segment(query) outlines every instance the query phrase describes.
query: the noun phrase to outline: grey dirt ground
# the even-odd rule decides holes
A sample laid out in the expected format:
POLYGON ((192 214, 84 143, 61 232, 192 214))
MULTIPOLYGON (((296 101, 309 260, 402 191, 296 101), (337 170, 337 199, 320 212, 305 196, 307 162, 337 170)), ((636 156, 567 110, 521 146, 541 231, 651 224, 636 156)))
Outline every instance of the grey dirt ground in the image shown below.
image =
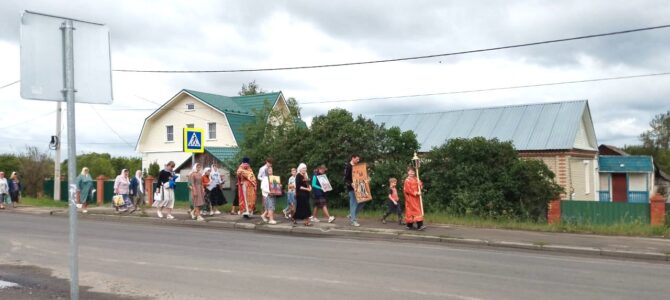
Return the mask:
MULTIPOLYGON (((159 226, 148 224, 80 220, 80 283, 90 288, 90 299, 122 299, 127 296, 157 299, 452 299, 665 299, 669 293, 670 264, 595 258, 561 256, 519 251, 506 251, 448 246, 440 244, 305 237, 217 229, 159 226)), ((41 268, 35 272, 49 271, 42 286, 66 285, 60 278, 67 278, 67 219, 23 214, 0 214, 0 279, 11 277, 20 282, 24 268, 41 268)), ((20 293, 29 289, 8 290, 0 290, 0 299, 34 299, 20 293)))

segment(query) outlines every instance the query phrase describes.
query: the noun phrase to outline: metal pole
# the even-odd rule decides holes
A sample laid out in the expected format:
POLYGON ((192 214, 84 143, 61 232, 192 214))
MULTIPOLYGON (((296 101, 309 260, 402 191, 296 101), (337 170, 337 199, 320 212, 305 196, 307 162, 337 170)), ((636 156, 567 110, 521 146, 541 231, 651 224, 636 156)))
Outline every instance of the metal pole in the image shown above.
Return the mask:
POLYGON ((61 27, 63 31, 64 67, 64 88, 63 92, 67 103, 67 123, 68 145, 68 175, 69 197, 69 246, 70 274, 71 278, 70 283, 70 294, 72 300, 79 300, 78 275, 78 252, 77 229, 76 187, 75 181, 76 169, 76 150, 75 127, 75 104, 74 61, 73 36, 74 27, 72 20, 66 20, 61 27))
POLYGON ((57 104, 56 129, 56 147, 55 151, 54 172, 54 201, 61 201, 61 147, 60 143, 61 139, 61 124, 62 112, 61 103, 60 100, 57 104))

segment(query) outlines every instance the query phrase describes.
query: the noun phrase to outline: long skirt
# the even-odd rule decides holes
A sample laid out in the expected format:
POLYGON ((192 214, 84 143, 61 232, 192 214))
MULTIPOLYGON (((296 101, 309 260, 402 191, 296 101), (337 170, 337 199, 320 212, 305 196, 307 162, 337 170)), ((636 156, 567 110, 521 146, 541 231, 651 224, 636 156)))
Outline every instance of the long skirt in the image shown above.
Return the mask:
POLYGON ((174 191, 173 189, 161 187, 159 191, 158 192, 154 194, 155 198, 152 207, 159 208, 174 208, 174 191))
POLYGON ((212 206, 220 206, 226 204, 227 202, 224 196, 222 190, 218 187, 216 187, 209 191, 209 199, 211 203, 212 206))
POLYGON ((312 214, 309 201, 309 192, 298 192, 296 195, 296 205, 295 212, 293 216, 294 219, 301 220, 309 218, 312 214))

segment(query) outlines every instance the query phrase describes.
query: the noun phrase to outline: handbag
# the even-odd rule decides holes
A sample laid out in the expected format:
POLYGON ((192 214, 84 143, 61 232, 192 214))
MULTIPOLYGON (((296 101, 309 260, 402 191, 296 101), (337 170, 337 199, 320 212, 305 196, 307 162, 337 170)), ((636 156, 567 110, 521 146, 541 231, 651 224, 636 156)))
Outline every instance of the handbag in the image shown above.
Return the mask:
POLYGON ((125 205, 125 202, 122 195, 114 195, 112 201, 114 206, 121 206, 125 205))

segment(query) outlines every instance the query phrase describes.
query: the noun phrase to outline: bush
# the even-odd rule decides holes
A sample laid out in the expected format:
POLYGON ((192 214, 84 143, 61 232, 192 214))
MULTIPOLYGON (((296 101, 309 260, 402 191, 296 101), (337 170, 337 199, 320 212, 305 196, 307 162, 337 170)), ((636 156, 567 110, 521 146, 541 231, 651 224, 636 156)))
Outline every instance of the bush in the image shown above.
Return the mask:
POLYGON ((496 139, 489 140, 480 137, 471 139, 453 139, 443 146, 432 149, 427 156, 422 178, 425 184, 425 206, 430 211, 443 211, 459 215, 473 215, 485 217, 499 217, 533 219, 539 219, 545 216, 549 200, 556 198, 562 189, 553 181, 554 175, 543 162, 520 159, 511 142, 501 142, 496 139))

